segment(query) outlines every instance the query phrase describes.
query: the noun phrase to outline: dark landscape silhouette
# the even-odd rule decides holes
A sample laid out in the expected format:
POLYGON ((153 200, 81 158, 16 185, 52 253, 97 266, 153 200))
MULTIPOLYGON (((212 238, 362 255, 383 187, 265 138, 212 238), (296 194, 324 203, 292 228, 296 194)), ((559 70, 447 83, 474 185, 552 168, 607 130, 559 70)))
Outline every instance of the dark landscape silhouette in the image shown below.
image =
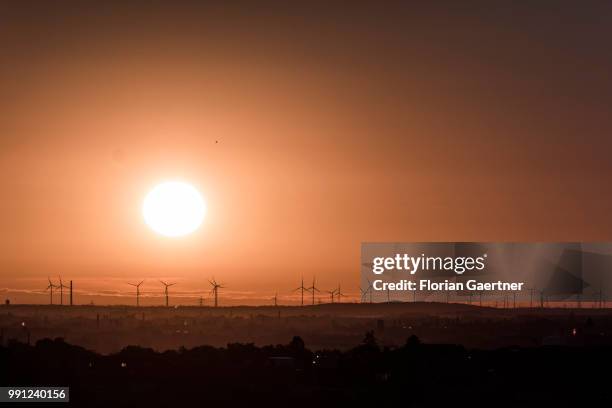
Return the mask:
POLYGON ((25 386, 30 385, 69 386, 73 406, 196 406, 215 403, 225 406, 265 405, 270 406, 327 406, 396 403, 409 406, 438 406, 463 403, 473 406, 580 406, 610 393, 605 385, 612 357, 612 311, 605 309, 500 309, 456 304, 454 303, 331 304, 301 307, 249 307, 219 308, 205 307, 151 308, 76 306, 5 306, 1 312, 2 344, 0 350, 1 384, 25 386))
POLYGON ((343 406, 369 404, 380 406, 391 403, 406 406, 439 406, 462 404, 473 406, 579 406, 608 396, 607 371, 612 361, 612 347, 608 345, 591 347, 547 346, 527 348, 509 347, 492 350, 469 349, 460 345, 448 344, 424 344, 415 336, 411 336, 399 347, 380 347, 373 331, 367 331, 361 342, 344 351, 328 350, 312 351, 298 335, 284 344, 258 347, 250 343, 231 343, 222 348, 206 346, 160 352, 137 346, 129 346, 119 352, 105 356, 65 342, 61 338, 39 340, 34 346, 12 341, 0 348, 2 384, 70 386, 71 404, 77 406, 202 406, 209 403, 224 406, 343 406))

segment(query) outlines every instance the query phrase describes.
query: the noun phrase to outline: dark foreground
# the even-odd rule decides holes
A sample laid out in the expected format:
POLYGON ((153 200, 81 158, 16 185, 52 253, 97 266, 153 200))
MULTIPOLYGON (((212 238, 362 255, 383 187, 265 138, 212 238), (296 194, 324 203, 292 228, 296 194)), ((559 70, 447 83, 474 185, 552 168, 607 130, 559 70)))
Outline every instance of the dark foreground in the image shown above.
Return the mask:
POLYGON ((528 348, 544 345, 612 345, 612 309, 600 308, 510 308, 504 309, 463 304, 418 302, 400 303, 393 302, 373 304, 338 303, 299 307, 292 306, 226 307, 177 307, 75 306, 13 305, 0 307, 0 346, 10 339, 32 344, 41 339, 62 337, 68 342, 104 354, 115 354, 130 344, 161 351, 183 347, 190 349, 205 344, 221 348, 230 343, 253 343, 260 347, 271 344, 285 343, 294 336, 300 336, 312 350, 335 349, 346 351, 360 343, 364 332, 374 330, 379 344, 390 348, 401 347, 409 337, 415 335, 427 344, 460 344, 470 349, 497 349, 512 346, 528 348), (578 336, 572 334, 576 329, 578 336))
POLYGON ((70 386, 71 406, 106 407, 114 406, 139 407, 238 406, 350 406, 401 404, 405 406, 460 406, 517 407, 583 406, 587 403, 609 404, 612 397, 609 376, 612 365, 612 346, 547 346, 532 348, 507 348, 495 350, 468 350, 460 346, 423 344, 415 337, 409 338, 404 346, 391 349, 379 347, 373 334, 369 331, 360 345, 346 351, 310 351, 298 336, 286 345, 259 347, 250 344, 229 344, 226 348, 202 347, 160 353, 139 347, 129 347, 116 354, 105 356, 66 343, 62 340, 40 340, 33 346, 13 341, 0 349, 1 385, 45 385, 70 386))

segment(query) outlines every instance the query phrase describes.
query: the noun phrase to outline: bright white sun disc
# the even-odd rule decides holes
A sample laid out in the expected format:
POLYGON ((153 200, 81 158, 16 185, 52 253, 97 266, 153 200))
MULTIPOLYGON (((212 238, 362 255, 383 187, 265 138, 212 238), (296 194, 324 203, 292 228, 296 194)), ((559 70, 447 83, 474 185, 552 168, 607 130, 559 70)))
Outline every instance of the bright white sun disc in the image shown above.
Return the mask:
POLYGON ((206 206, 204 200, 198 190, 188 183, 176 181, 168 181, 155 186, 146 196, 143 203, 142 211, 144 219, 147 225, 156 232, 162 235, 170 237, 177 237, 189 234, 196 230, 202 224, 206 211, 206 206))

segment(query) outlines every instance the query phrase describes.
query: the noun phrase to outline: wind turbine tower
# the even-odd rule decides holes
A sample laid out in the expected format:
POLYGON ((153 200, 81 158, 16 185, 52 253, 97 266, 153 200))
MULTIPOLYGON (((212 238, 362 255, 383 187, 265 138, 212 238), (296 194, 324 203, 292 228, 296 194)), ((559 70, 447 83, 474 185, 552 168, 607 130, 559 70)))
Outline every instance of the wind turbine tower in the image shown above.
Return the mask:
MULTIPOLYGON (((136 284, 134 283, 127 283, 130 285, 136 287, 136 306, 139 307, 139 301, 140 293, 139 289, 142 284, 143 284, 144 280, 143 280, 136 284)), ((166 299, 166 306, 168 306, 168 302, 166 299)), ((166 298, 167 296, 167 287, 166 289, 166 298)))
POLYGON ((299 287, 293 290, 295 291, 300 290, 301 292, 301 306, 304 306, 304 291, 309 289, 305 287, 304 286, 304 281, 302 276, 300 288, 299 287))
POLYGON ((313 276, 313 282, 311 287, 305 289, 312 292, 312 305, 316 304, 315 303, 315 290, 316 292, 320 292, 320 291, 315 285, 315 279, 313 276))
POLYGON ((361 297, 361 303, 365 303, 366 296, 368 292, 368 289, 364 289, 360 287, 361 297))
POLYGON ((49 284, 46 289, 46 290, 50 290, 50 305, 53 305, 53 289, 58 287, 52 283, 50 279, 51 278, 48 278, 48 282, 49 284))
POLYGON ((331 291, 325 291, 330 294, 331 300, 332 305, 334 302, 334 296, 336 293, 336 289, 335 289, 331 291))
POLYGON ((369 293, 370 296, 369 303, 372 303, 372 285, 368 278, 366 279, 368 283, 368 287, 365 289, 364 289, 360 287, 361 297, 361 302, 364 303, 366 302, 368 293, 369 293))
POLYGON ((336 288, 336 295, 338 303, 341 303, 341 297, 344 296, 345 296, 341 291, 341 287, 339 283, 337 290, 336 288))
POLYGON ((59 286, 58 286, 60 290, 60 305, 63 305, 63 288, 69 288, 68 286, 64 285, 62 280, 60 275, 59 278, 59 286))
POLYGON ((160 282, 164 285, 165 289, 164 288, 165 298, 166 302, 165 303, 167 308, 169 305, 169 299, 168 288, 171 286, 175 285, 177 283, 171 283, 169 284, 165 282, 160 280, 160 282))
POLYGON ((214 295, 214 300, 215 298, 214 307, 218 307, 218 289, 223 288, 225 287, 215 281, 214 277, 212 281, 209 280, 210 285, 211 283, 212 289, 211 291, 214 295))

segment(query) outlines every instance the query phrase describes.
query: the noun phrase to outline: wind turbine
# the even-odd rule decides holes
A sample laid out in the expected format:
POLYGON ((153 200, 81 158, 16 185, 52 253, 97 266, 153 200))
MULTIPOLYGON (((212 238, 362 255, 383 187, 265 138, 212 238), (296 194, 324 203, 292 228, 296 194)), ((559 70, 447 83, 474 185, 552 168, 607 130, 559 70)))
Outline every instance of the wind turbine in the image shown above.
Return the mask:
POLYGON ((368 288, 364 290, 364 289, 360 287, 361 297, 361 303, 364 303, 366 296, 368 292, 369 288, 368 288))
POLYGON ((209 282, 212 286, 213 287, 211 291, 214 295, 215 300, 214 305, 214 307, 218 307, 218 290, 219 288, 223 288, 225 287, 215 281, 214 277, 212 281, 209 280, 209 282))
POLYGON ((303 277, 302 275, 301 286, 295 289, 294 290, 294 291, 301 290, 301 306, 304 306, 304 291, 309 289, 305 288, 307 287, 304 287, 304 282, 303 277))
POLYGON ((277 302, 278 294, 279 293, 275 293, 274 297, 271 299, 275 302, 274 303, 275 308, 278 304, 277 302))
POLYGON ((166 300, 166 307, 170 306, 169 305, 169 300, 168 287, 175 285, 177 283, 171 283, 169 284, 165 282, 160 280, 160 281, 165 287, 164 291, 166 300))
POLYGON ((331 300, 332 305, 334 302, 334 296, 336 293, 336 289, 335 289, 331 291, 324 291, 330 294, 331 300))
POLYGON ((315 303, 315 290, 316 292, 320 292, 320 291, 315 285, 315 279, 313 276, 313 282, 311 287, 305 289, 312 292, 312 305, 316 304, 315 303))
POLYGON ((364 289, 360 287, 361 297, 361 302, 364 303, 369 292, 370 296, 370 303, 372 303, 372 287, 371 283, 367 278, 368 286, 366 289, 364 289))
POLYGON ((59 276, 59 284, 58 288, 60 289, 60 305, 63 305, 63 288, 69 288, 69 287, 64 285, 62 281, 61 276, 59 276))
POLYGON ((49 284, 45 290, 50 290, 50 305, 53 305, 53 289, 58 287, 52 283, 49 277, 48 276, 48 280, 49 284))
POLYGON ((340 284, 339 284, 337 289, 336 290, 336 296, 338 300, 338 303, 341 303, 341 297, 346 295, 342 293, 341 290, 340 284))
POLYGON ((533 308, 533 303, 534 293, 536 290, 536 288, 529 288, 530 296, 530 308, 533 308))
POLYGON ((139 287, 143 284, 144 280, 143 280, 136 284, 134 283, 127 283, 130 285, 136 287, 136 306, 139 307, 139 295, 140 297, 139 287))
POLYGON ((606 302, 604 298, 604 293, 601 289, 596 293, 598 296, 598 308, 604 308, 606 302))

